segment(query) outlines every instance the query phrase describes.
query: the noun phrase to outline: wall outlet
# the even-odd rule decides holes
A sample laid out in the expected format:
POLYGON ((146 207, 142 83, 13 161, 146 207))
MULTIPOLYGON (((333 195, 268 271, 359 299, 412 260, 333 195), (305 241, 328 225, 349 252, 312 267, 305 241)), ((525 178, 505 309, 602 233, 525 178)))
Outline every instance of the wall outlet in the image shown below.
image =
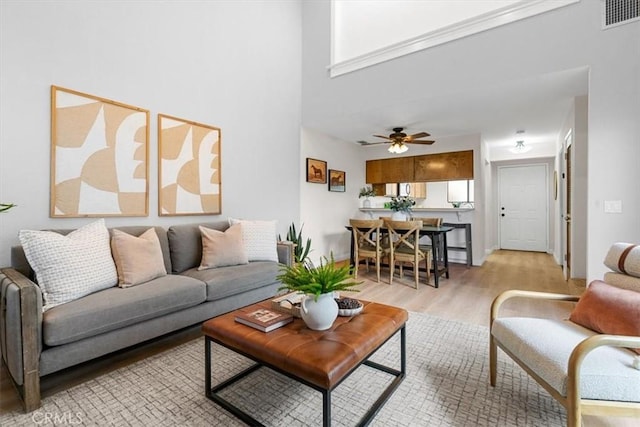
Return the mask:
POLYGON ((622 201, 620 200, 614 200, 612 201, 604 201, 604 212, 607 213, 622 213, 622 201))

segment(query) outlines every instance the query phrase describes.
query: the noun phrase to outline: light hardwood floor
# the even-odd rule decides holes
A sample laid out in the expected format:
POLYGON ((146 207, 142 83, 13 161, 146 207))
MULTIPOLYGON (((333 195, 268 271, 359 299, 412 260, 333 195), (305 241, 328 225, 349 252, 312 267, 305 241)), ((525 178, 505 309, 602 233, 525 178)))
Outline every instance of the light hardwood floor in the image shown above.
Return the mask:
MULTIPOLYGON (((450 279, 441 278, 439 290, 424 283, 425 277, 421 277, 419 289, 415 290, 411 273, 402 279, 395 277, 392 285, 388 285, 388 270, 383 269, 380 283, 376 283, 374 267, 368 273, 361 267, 359 279, 365 281, 360 287, 360 292, 351 294, 356 298, 403 307, 409 311, 420 312, 458 321, 488 326, 490 304, 497 295, 506 289, 522 289, 575 294, 580 295, 584 290, 584 280, 564 281, 561 268, 554 261, 551 255, 543 253, 504 251, 500 250, 490 255, 482 266, 468 268, 462 264, 451 264, 450 279)), ((44 378, 42 385, 42 393, 45 397, 102 374, 132 363, 199 336, 199 327, 182 333, 108 357, 44 378)), ((557 318, 566 318, 573 307, 572 303, 529 303, 516 300, 508 302, 504 309, 505 314, 533 315, 557 318)), ((0 384, 0 413, 18 407, 17 396, 3 366, 0 384)), ((637 425, 637 419, 586 417, 584 425, 589 427, 637 425)))

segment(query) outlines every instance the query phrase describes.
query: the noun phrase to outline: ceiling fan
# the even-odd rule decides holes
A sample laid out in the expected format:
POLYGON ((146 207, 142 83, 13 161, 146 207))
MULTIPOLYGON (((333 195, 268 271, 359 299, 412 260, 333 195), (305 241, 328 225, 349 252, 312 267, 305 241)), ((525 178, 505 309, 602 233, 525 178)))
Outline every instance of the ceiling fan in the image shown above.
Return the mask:
MULTIPOLYGON (((396 153, 402 153, 408 150, 408 147, 404 144, 419 144, 430 145, 434 143, 434 140, 422 140, 418 139, 430 136, 430 134, 425 132, 421 132, 411 135, 404 134, 402 127, 395 127, 389 136, 373 135, 376 137, 385 139, 390 141, 391 145, 388 150, 389 152, 396 153)), ((362 145, 376 145, 386 143, 390 143, 386 141, 382 142, 369 143, 361 142, 362 145)))

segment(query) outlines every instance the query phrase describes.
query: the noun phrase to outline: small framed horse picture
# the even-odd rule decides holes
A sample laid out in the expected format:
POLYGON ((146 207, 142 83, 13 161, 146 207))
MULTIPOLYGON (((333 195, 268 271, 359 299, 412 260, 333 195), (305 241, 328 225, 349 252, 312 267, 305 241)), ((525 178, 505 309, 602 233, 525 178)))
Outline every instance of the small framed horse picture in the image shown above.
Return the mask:
POLYGON ((307 158, 306 161, 307 178, 306 180, 307 182, 324 184, 327 183, 327 162, 325 161, 309 158, 307 158))
POLYGON ((346 172, 337 170, 329 170, 328 174, 329 178, 329 191, 338 192, 346 192, 346 172))

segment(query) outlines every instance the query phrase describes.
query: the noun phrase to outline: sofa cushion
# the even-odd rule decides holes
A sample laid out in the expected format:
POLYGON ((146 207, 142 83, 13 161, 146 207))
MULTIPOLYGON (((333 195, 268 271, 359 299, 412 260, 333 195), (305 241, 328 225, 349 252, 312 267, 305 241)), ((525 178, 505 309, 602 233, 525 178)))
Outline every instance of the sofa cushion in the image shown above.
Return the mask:
POLYGON ((242 293, 278 282, 276 277, 279 273, 279 264, 272 262, 251 262, 245 265, 231 266, 216 269, 200 270, 196 268, 190 269, 181 274, 187 276, 206 282, 207 287, 207 300, 212 301, 242 293))
POLYGON ((201 235, 199 227, 201 225, 207 228, 221 231, 225 231, 229 226, 228 221, 219 221, 217 222, 200 223, 190 224, 176 225, 169 227, 167 234, 169 242, 172 268, 172 272, 177 273, 181 273, 186 270, 199 266, 202 258, 202 246, 201 235))
POLYGON ((109 233, 105 226, 104 220, 100 219, 77 229, 66 236, 53 231, 20 230, 19 237, 27 258, 35 272, 38 283, 42 291, 45 304, 43 310, 48 310, 52 308, 100 290, 117 285, 117 277, 116 268, 111 253, 109 233))
MULTIPOLYGON (((172 271, 169 243, 166 229, 159 226, 154 226, 153 228, 158 238, 162 252, 163 260, 166 272, 172 271)), ((120 226, 116 229, 130 235, 138 237, 149 230, 150 226, 120 226)), ((111 235, 113 238, 113 231, 117 228, 110 228, 111 235)))
MULTIPOLYGON (((491 334, 516 357, 549 384, 562 396, 567 396, 568 359, 576 345, 585 339, 597 333, 567 320, 559 320, 532 318, 505 317, 496 319, 493 324, 491 334)), ((580 389, 582 398, 589 399, 627 401, 640 401, 640 371, 632 367, 634 353, 628 349, 608 347, 599 347, 588 354, 582 363, 580 389)))
MULTIPOLYGON (((594 331, 605 334, 632 336, 640 336, 640 292, 618 288, 596 279, 589 285, 570 315, 571 321, 594 331)), ((634 350, 640 354, 640 349, 634 350)))
POLYGON ((53 308, 43 315, 43 340, 46 345, 53 346, 65 344, 137 323, 200 304, 206 299, 206 288, 204 282, 183 276, 167 275, 136 286, 127 288, 113 287, 53 308))
POLYGON ((636 277, 640 277, 640 245, 629 243, 623 243, 619 242, 612 245, 608 251, 605 258, 604 263, 606 266, 615 272, 624 274, 636 277))
POLYGON ((121 287, 128 287, 137 285, 167 274, 164 263, 162 250, 160 246, 160 242, 154 229, 150 228, 138 237, 129 234, 116 229, 112 230, 112 235, 111 242, 112 252, 118 274, 118 285, 121 287))
POLYGON ((624 274, 611 272, 604 273, 604 282, 622 289, 632 290, 640 293, 640 278, 629 276, 624 274))
POLYGON ((229 221, 230 225, 242 224, 242 237, 249 261, 269 261, 278 262, 277 245, 277 236, 276 227, 277 221, 273 220, 268 221, 256 220, 245 220, 230 218, 229 221))
POLYGON ((210 229, 200 226, 203 250, 201 263, 198 269, 200 270, 235 265, 247 264, 249 262, 245 248, 242 239, 242 232, 241 225, 232 225, 224 232, 210 229))

